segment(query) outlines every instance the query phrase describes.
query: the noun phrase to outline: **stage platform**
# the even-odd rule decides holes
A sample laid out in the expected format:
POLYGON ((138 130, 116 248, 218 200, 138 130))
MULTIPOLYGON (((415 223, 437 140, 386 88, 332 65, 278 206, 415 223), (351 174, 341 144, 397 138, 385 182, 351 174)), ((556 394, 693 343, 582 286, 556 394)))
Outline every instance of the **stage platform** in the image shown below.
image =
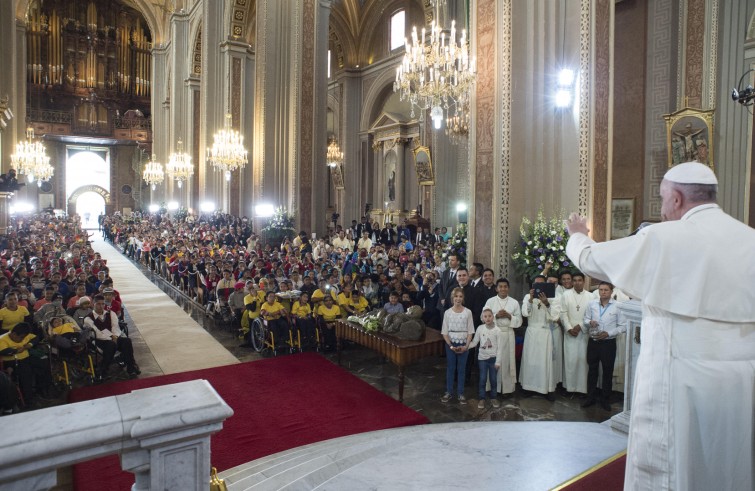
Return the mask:
POLYGON ((379 431, 339 438, 301 447, 256 460, 221 473, 230 491, 253 490, 306 490, 319 489, 351 491, 359 489, 380 490, 453 490, 464 489, 487 490, 547 490, 555 488, 626 449, 627 439, 604 424, 559 422, 483 422, 427 425, 379 431))

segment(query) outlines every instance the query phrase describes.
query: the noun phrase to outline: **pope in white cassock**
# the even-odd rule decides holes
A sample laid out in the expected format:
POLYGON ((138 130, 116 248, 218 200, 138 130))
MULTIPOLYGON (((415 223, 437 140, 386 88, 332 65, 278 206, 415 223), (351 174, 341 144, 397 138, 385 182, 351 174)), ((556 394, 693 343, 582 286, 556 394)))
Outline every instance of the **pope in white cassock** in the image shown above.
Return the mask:
POLYGON ((753 490, 755 449, 755 290, 741 280, 751 281, 755 276, 755 231, 726 214, 716 204, 717 179, 711 169, 702 164, 691 162, 675 166, 666 173, 660 187, 663 223, 646 227, 633 236, 604 243, 596 243, 589 238, 586 219, 573 214, 567 224, 570 234, 566 253, 581 270, 593 277, 614 283, 630 296, 643 302, 641 349, 637 367, 632 406, 625 489, 753 490))
POLYGON ((487 300, 483 309, 489 309, 493 312, 495 324, 501 331, 503 358, 500 362, 500 367, 497 374, 497 392, 504 394, 515 392, 516 378, 515 339, 514 329, 522 326, 523 320, 518 302, 508 296, 509 288, 509 281, 502 278, 497 281, 496 286, 497 295, 487 300))
POLYGON ((560 320, 564 330, 564 363, 563 386, 569 392, 587 393, 587 381, 588 367, 586 359, 587 355, 588 334, 582 330, 582 323, 587 307, 593 297, 590 293, 584 290, 585 277, 580 273, 573 273, 573 287, 566 291, 560 296, 559 309, 560 320))

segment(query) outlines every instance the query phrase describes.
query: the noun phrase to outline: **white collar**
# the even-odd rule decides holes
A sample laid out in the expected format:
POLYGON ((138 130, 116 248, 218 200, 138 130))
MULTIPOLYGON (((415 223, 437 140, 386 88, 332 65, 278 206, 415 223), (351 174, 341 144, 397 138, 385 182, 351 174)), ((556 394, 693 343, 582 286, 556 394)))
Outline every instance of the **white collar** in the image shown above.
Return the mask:
POLYGON ((710 209, 719 208, 719 206, 715 203, 706 203, 692 208, 685 213, 680 219, 683 220, 689 219, 693 215, 701 211, 710 209))

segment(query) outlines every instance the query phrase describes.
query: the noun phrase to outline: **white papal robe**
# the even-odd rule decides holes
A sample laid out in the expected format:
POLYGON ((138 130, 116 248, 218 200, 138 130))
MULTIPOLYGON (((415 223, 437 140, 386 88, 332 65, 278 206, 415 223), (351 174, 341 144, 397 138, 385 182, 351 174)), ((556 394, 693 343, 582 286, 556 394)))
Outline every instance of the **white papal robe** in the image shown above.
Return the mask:
POLYGON ((555 359, 553 338, 549 323, 555 319, 552 312, 554 299, 549 299, 549 306, 547 307, 541 303, 539 299, 534 299, 532 303, 529 302, 530 294, 526 294, 522 304, 522 316, 528 318, 528 325, 525 335, 520 370, 519 380, 523 389, 538 392, 544 394, 555 391, 556 383, 554 365, 555 359))
POLYGON ((497 295, 487 300, 483 309, 491 309, 495 316, 501 309, 511 314, 512 318, 495 318, 495 325, 500 329, 503 334, 501 337, 503 346, 502 350, 504 358, 500 362, 500 367, 497 372, 497 392, 505 394, 514 392, 516 383, 515 337, 514 329, 522 326, 523 320, 518 302, 510 297, 502 298, 497 295))
POLYGON ((591 294, 583 289, 579 294, 573 288, 567 291, 560 297, 559 312, 561 323, 564 329, 564 366, 563 387, 570 392, 587 393, 587 381, 588 367, 586 358, 589 335, 581 329, 587 307, 592 298, 591 294), (580 328, 579 333, 576 337, 566 332, 576 326, 580 328))
POLYGON ((740 281, 755 279, 755 231, 727 215, 714 203, 691 208, 680 220, 661 223, 644 228, 635 236, 598 244, 583 234, 571 235, 566 253, 585 274, 615 283, 629 295, 643 301, 640 354, 637 365, 632 405, 625 489, 728 490, 753 489, 755 452, 755 290, 740 281))

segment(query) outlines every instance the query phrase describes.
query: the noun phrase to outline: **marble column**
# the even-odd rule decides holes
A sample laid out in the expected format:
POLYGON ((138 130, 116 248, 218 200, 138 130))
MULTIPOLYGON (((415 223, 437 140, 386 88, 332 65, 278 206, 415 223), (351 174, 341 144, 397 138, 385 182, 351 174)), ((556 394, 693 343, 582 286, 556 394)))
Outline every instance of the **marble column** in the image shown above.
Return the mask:
MULTIPOLYGON (((189 15, 183 11, 177 11, 171 17, 171 39, 169 49, 170 53, 171 75, 169 88, 170 100, 169 117, 170 139, 168 143, 172 152, 176 151, 176 146, 179 139, 183 140, 183 151, 191 155, 192 143, 189 127, 190 90, 185 81, 191 75, 190 58, 190 28, 189 15)), ((192 195, 192 181, 195 177, 184 183, 181 189, 174 188, 170 199, 178 201, 181 206, 192 207, 195 199, 192 195)))
POLYGON ((0 171, 5 172, 10 166, 10 155, 14 152, 16 142, 24 138, 26 126, 26 105, 27 101, 26 92, 26 29, 24 21, 16 18, 15 2, 3 1, 0 5, 0 59, 7 61, 0 73, 0 98, 8 97, 8 108, 13 114, 14 124, 11 124, 0 133, 0 171))
POLYGON ((221 52, 221 44, 227 37, 226 27, 227 22, 224 9, 225 1, 204 1, 202 5, 202 75, 200 81, 200 134, 198 174, 193 177, 199 181, 199 202, 210 201, 220 207, 224 182, 224 177, 215 172, 205 161, 206 149, 212 146, 214 134, 217 130, 223 127, 225 114, 228 107, 228 78, 229 69, 226 65, 226 59, 221 52))
MULTIPOLYGON (((302 21, 304 7, 313 8, 312 0, 303 2, 292 0, 259 0, 257 4, 257 13, 255 115, 253 150, 254 170, 254 195, 256 202, 263 202, 286 207, 295 212, 296 192, 294 187, 299 180, 299 170, 301 155, 298 151, 301 136, 299 132, 301 124, 310 125, 313 120, 311 112, 306 120, 300 120, 301 115, 299 109, 303 97, 311 101, 313 91, 302 92, 302 45, 304 38, 302 21)), ((311 43, 314 37, 309 37, 306 42, 311 43)), ((314 79, 309 77, 310 87, 314 79)))
MULTIPOLYGON (((160 43, 152 49, 152 71, 153 75, 151 96, 152 118, 152 152, 163 165, 164 171, 172 147, 170 143, 172 138, 169 124, 170 106, 170 89, 168 85, 168 48, 160 43)), ((164 182, 156 187, 154 191, 150 190, 150 200, 145 204, 158 204, 168 199, 167 189, 172 189, 169 178, 166 173, 164 182)))
POLYGON ((363 213, 366 196, 364 191, 365 177, 364 168, 359 164, 361 151, 360 136, 358 132, 350 129, 359 127, 361 116, 362 87, 360 75, 353 71, 346 70, 339 80, 342 92, 339 106, 341 113, 340 118, 339 139, 344 155, 343 171, 345 184, 343 217, 342 223, 347 224, 353 219, 359 220, 363 213))
MULTIPOLYGON (((228 40, 221 44, 221 51, 226 59, 226 66, 230 69, 229 77, 230 103, 227 111, 231 116, 231 122, 233 129, 238 130, 243 136, 243 118, 247 104, 253 105, 253 98, 246 92, 247 86, 244 82, 247 78, 254 78, 248 74, 248 56, 250 47, 247 43, 233 40, 228 40)), ((233 215, 241 214, 240 198, 241 182, 241 171, 237 170, 232 173, 231 181, 223 183, 224 210, 233 215)), ((247 150, 249 141, 245 139, 247 150)))
POLYGON ((185 149, 192 157, 192 164, 194 168, 194 176, 188 186, 193 200, 195 212, 202 201, 196 201, 200 195, 199 190, 199 168, 203 161, 200 154, 201 132, 201 83, 200 78, 192 75, 185 82, 188 92, 187 122, 188 126, 187 137, 188 141, 186 142, 185 149))

